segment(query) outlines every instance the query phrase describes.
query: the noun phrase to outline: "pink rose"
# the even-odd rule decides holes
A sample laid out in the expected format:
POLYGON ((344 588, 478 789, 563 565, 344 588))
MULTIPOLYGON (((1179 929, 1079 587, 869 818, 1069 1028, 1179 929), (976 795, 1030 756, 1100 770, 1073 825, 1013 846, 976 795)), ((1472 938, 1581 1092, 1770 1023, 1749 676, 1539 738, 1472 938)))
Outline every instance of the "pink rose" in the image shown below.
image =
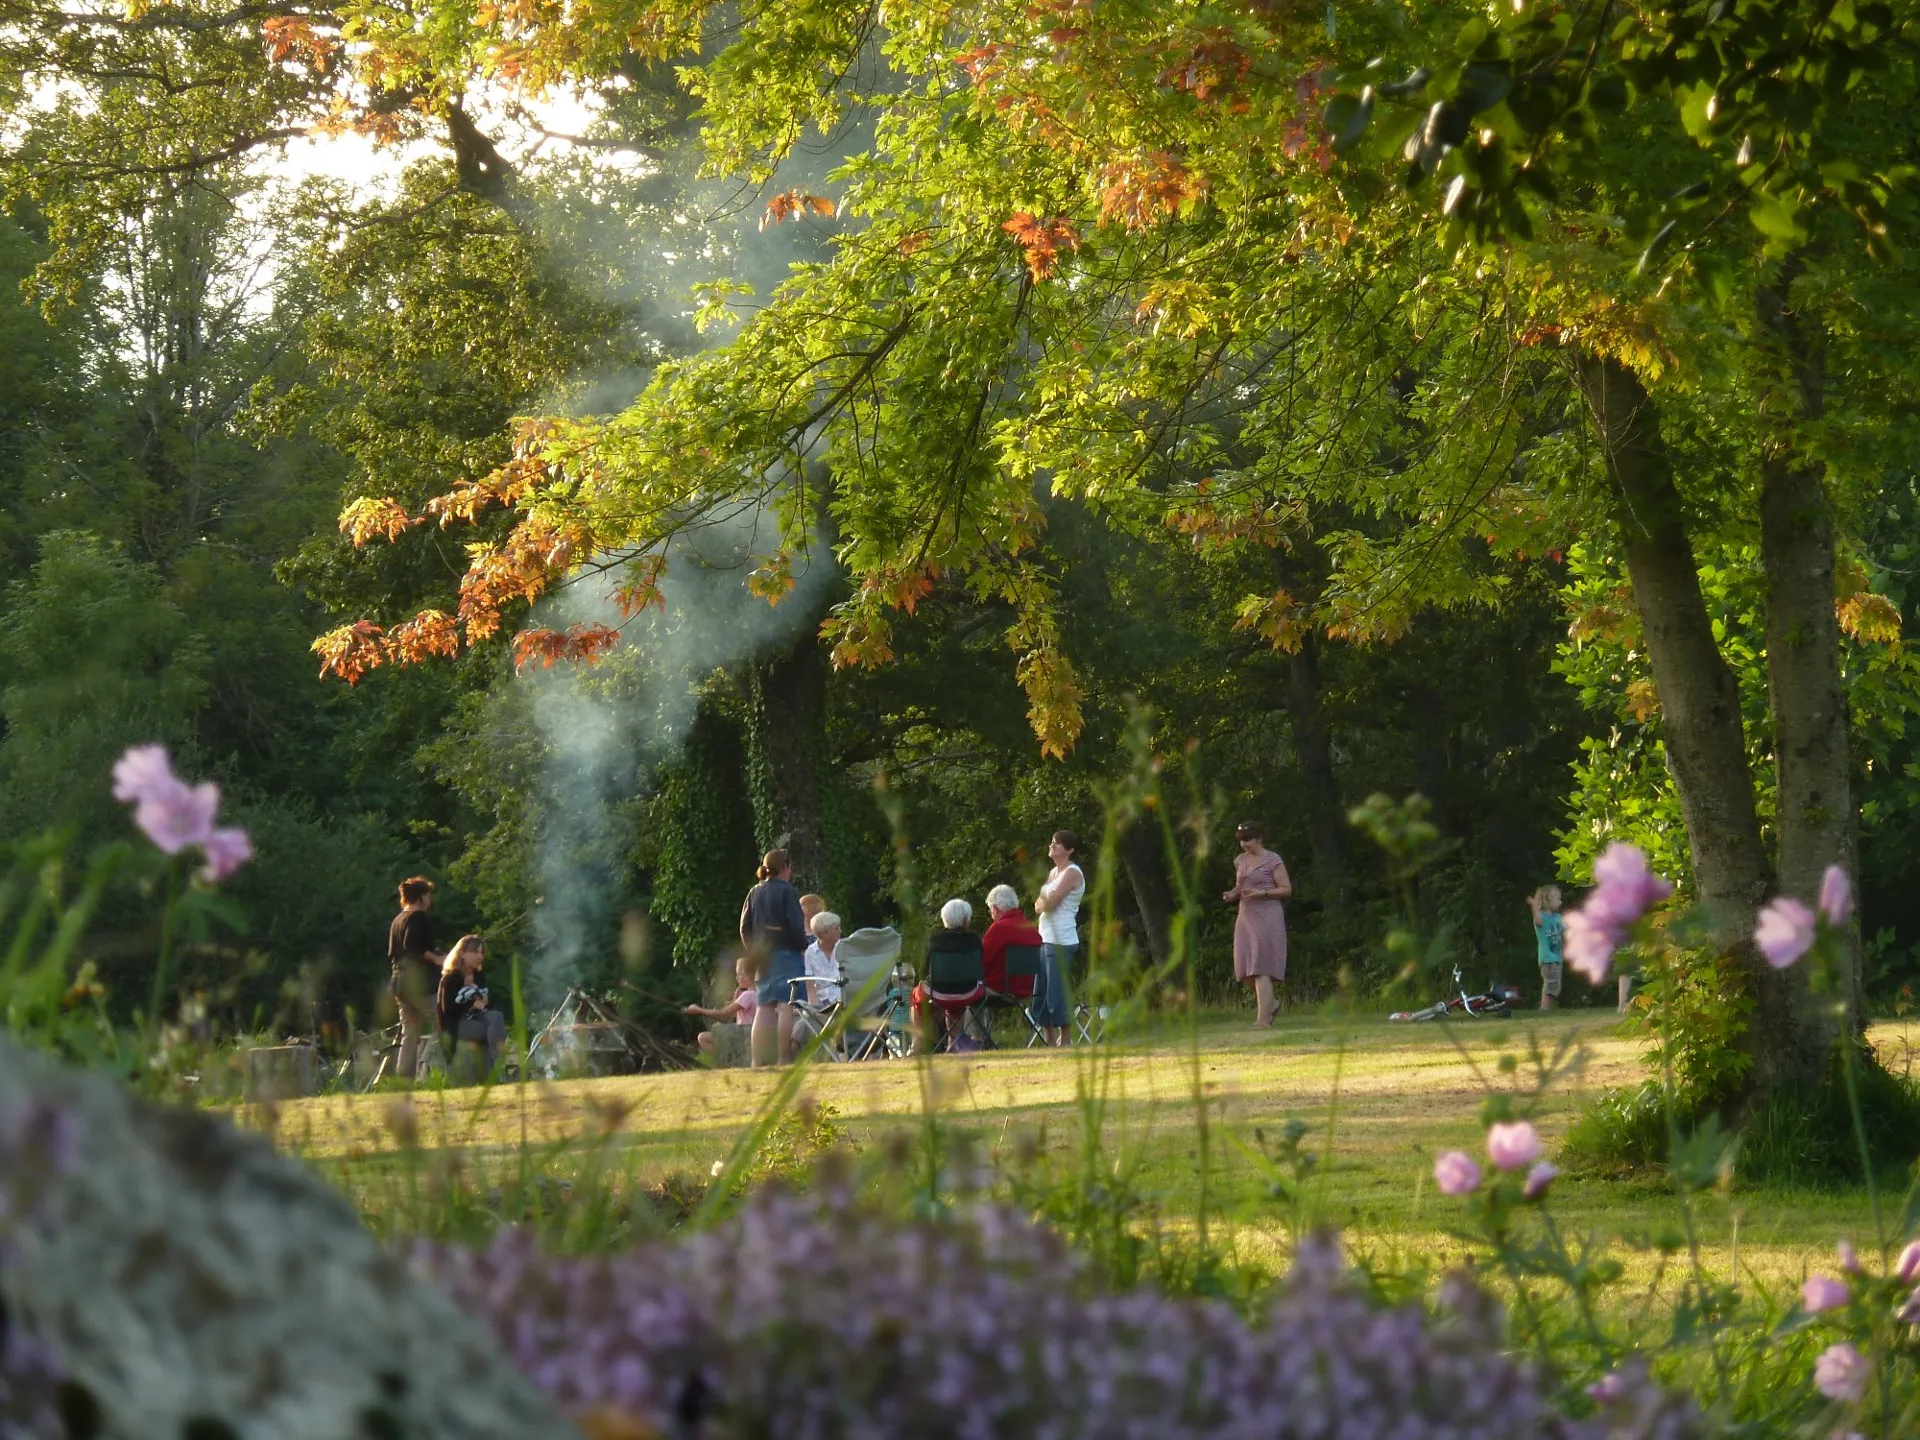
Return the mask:
POLYGON ((1444 1194, 1456 1197, 1468 1195, 1478 1188, 1481 1178, 1480 1168, 1466 1153, 1458 1150, 1450 1150, 1437 1156, 1433 1169, 1436 1186, 1444 1194))
POLYGON ((1817 1358, 1814 1373, 1816 1387, 1830 1400, 1856 1403, 1863 1395, 1868 1381, 1868 1362, 1852 1344, 1841 1342, 1830 1347, 1817 1358))
POLYGON ((1792 897, 1778 896, 1760 911, 1754 937, 1755 943, 1773 968, 1783 969, 1793 965, 1811 946, 1815 937, 1815 916, 1807 906, 1792 897))
POLYGON ((1803 1310, 1811 1316, 1844 1306, 1850 1298, 1847 1284, 1837 1279, 1823 1275, 1813 1275, 1806 1280, 1801 1289, 1803 1310))
POLYGON ((1539 1159, 1542 1151, 1541 1143, 1533 1126, 1525 1121, 1495 1123, 1489 1130, 1487 1138, 1487 1152, 1494 1165, 1501 1170, 1512 1170, 1527 1166, 1539 1159))
POLYGON ((1818 898, 1818 910, 1830 926, 1839 927, 1847 924, 1853 914, 1853 903, 1849 878, 1844 869, 1837 865, 1830 865, 1824 872, 1818 898))
POLYGON ((1527 1175, 1523 1188, 1523 1197, 1528 1200, 1536 1200, 1540 1198, 1554 1179, 1560 1175, 1559 1168, 1548 1162, 1543 1161, 1534 1165, 1527 1175))

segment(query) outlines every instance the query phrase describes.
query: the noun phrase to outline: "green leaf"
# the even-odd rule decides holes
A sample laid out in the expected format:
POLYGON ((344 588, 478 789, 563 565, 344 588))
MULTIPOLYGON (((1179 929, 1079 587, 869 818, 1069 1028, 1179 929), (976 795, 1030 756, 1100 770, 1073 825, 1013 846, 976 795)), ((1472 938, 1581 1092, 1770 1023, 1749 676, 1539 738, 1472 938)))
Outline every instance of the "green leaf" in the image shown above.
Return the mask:
POLYGON ((1336 154, 1345 155, 1363 138, 1372 119, 1374 104, 1372 87, 1366 87, 1358 98, 1348 95, 1337 95, 1327 106, 1323 114, 1323 125, 1331 137, 1330 146, 1336 154))

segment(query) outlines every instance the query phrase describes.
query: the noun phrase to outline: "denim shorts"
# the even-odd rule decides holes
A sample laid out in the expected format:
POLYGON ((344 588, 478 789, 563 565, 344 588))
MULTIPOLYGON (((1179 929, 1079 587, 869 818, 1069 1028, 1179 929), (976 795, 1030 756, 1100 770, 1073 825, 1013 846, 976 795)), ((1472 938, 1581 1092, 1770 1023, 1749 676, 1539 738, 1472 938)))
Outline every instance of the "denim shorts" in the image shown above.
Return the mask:
POLYGON ((775 951, 767 961, 767 973, 758 986, 758 997, 760 1005, 790 1004, 793 1000, 796 987, 789 982, 805 978, 805 962, 802 953, 791 951, 775 951))

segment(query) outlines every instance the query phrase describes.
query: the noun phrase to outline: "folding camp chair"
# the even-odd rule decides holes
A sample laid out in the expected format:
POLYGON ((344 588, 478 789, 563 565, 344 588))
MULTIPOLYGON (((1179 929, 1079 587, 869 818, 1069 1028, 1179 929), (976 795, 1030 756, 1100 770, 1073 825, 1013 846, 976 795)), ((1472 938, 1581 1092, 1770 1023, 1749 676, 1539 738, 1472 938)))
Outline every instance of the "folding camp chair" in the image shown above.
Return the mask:
POLYGON ((1025 1022, 1028 1030, 1027 1049, 1043 1040, 1043 1031, 1033 1017, 1034 993, 1016 994, 1012 988, 1014 980, 1025 977, 1034 981, 1033 990, 1037 990, 1039 979, 1044 973, 1045 949, 1044 945, 1009 945, 1005 951, 1005 972, 1009 989, 1005 992, 989 990, 985 1000, 991 1008, 1016 1010, 1025 1022))
POLYGON ((913 983, 911 968, 900 965, 901 937, 892 927, 867 927, 844 936, 836 948, 834 957, 841 973, 842 1007, 838 1018, 842 1028, 841 1050, 847 1059, 894 1058, 905 1055, 911 1046, 910 995, 913 983))
POLYGON ((938 931, 929 939, 926 999, 943 1015, 942 1033, 935 1045, 935 1053, 955 1049, 956 1022, 962 1031, 969 1013, 986 998, 981 942, 979 936, 963 931, 938 931))

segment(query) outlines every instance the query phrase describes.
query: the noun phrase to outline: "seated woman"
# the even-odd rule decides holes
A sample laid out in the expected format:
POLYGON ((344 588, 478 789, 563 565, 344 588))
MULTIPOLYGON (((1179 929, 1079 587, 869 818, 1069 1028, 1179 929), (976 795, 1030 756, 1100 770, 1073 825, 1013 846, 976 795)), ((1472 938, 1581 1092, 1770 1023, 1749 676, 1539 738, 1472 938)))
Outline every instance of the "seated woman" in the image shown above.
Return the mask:
POLYGON ((983 976, 987 989, 994 994, 1030 997, 1035 991, 1034 977, 1030 975, 1017 976, 1009 980, 1006 971, 1006 952, 1009 946, 1038 947, 1044 944, 1040 932, 1022 913, 1017 893, 1008 885, 998 884, 989 891, 985 900, 992 919, 981 939, 983 976))
POLYGON ((976 980, 968 989, 935 988, 934 973, 943 966, 943 957, 979 957, 982 941, 968 929, 972 916, 972 907, 967 900, 956 898, 945 902, 940 911, 942 926, 928 937, 928 976, 912 992, 910 1012, 918 1034, 921 1014, 930 1005, 940 1011, 945 1029, 951 1036, 956 1019, 963 1018, 967 1010, 985 996, 985 986, 976 980))
POLYGON ((506 1037, 505 1017, 490 1007, 488 989, 481 971, 485 960, 485 943, 479 936, 470 934, 460 938, 446 955, 436 997, 441 1033, 456 1044, 471 1042, 484 1046, 489 1075, 497 1068, 506 1037))
MULTIPOLYGON (((685 1013, 720 1022, 724 1025, 737 1025, 750 1032, 759 1004, 758 990, 754 983, 749 957, 741 955, 735 961, 736 992, 727 1006, 707 1007, 691 1003, 684 1007, 685 1013)), ((715 1029, 706 1029, 695 1038, 703 1057, 716 1058, 715 1029)))

